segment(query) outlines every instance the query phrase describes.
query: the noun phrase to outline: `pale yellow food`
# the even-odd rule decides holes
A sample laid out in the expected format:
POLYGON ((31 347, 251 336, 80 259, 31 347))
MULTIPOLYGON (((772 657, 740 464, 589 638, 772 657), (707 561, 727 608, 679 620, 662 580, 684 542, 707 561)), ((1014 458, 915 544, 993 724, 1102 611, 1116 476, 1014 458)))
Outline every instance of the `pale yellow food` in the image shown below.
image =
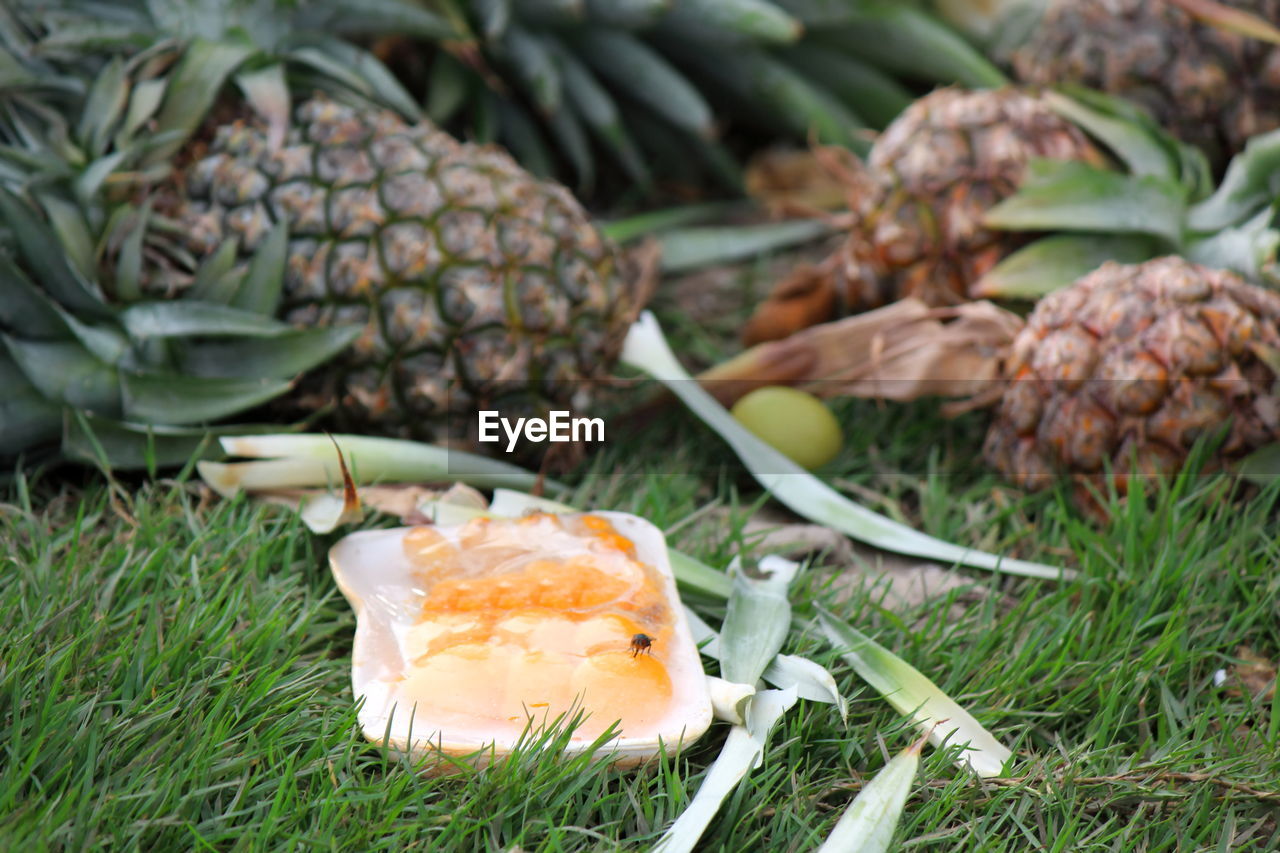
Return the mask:
POLYGON ((610 744, 627 764, 698 737, 710 722, 710 703, 698 655, 679 606, 659 531, 640 519, 615 513, 565 515, 535 514, 519 519, 478 519, 454 528, 421 527, 354 534, 334 549, 331 559, 341 588, 356 609, 359 621, 353 657, 353 686, 366 701, 360 717, 368 737, 379 740, 387 730, 395 747, 421 753, 427 744, 456 756, 490 745, 501 755, 530 728, 581 712, 583 719, 571 736, 570 749, 584 749, 613 726, 617 738, 610 744), (644 542, 642 547, 618 529, 621 525, 644 542))

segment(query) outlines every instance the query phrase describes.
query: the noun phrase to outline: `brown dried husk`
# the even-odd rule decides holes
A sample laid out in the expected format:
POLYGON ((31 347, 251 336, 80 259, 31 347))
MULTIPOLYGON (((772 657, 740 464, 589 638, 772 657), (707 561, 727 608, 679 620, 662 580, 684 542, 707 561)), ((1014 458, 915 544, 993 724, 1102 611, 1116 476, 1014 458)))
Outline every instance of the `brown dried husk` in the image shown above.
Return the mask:
POLYGON ((908 298, 869 312, 804 329, 783 340, 760 344, 698 376, 701 382, 726 406, 755 388, 778 384, 794 385, 822 397, 851 396, 905 402, 927 396, 968 397, 980 405, 994 388, 998 394, 1002 360, 1023 322, 1020 317, 985 300, 944 308, 931 308, 919 299, 908 298))

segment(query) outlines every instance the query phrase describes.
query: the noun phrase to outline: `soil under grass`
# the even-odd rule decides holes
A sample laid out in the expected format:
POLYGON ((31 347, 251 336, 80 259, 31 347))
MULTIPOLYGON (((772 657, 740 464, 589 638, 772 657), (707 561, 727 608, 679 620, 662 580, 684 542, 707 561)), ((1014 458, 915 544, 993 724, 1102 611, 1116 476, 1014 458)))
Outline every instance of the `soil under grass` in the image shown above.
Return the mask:
MULTIPOLYGON (((0 745, 0 849, 642 850, 648 848, 689 801, 726 734, 722 724, 680 757, 627 773, 533 749, 480 773, 427 779, 359 734, 350 686, 353 616, 331 581, 324 556, 334 538, 312 536, 290 512, 214 497, 195 481, 115 483, 19 476, 0 497, 0 745)), ((929 851, 1280 850, 1280 708, 1273 664, 1280 656, 1280 483, 1245 495, 1227 476, 1185 474, 1146 501, 1116 507, 1106 526, 1085 520, 1072 509, 1065 490, 1028 496, 1003 486, 975 463, 983 419, 942 420, 932 405, 886 406, 851 401, 838 407, 849 443, 822 475, 865 505, 950 541, 1079 569, 1079 579, 1060 584, 961 571, 942 597, 889 604, 887 586, 843 583, 842 558, 818 554, 793 591, 799 614, 822 602, 922 670, 1016 751, 1011 778, 979 782, 928 750, 897 836, 901 849, 929 851)), ((718 814, 704 840, 704 850, 811 850, 819 844, 861 785, 914 737, 897 713, 853 675, 828 646, 796 632, 785 649, 828 665, 852 703, 847 726, 830 705, 801 702, 774 734, 766 759, 718 814)), ((726 448, 681 410, 661 411, 632 442, 613 444, 574 474, 576 505, 637 512, 672 532, 673 544, 718 567, 736 553, 757 554, 760 532, 746 532, 762 501, 726 448)), ((690 596, 688 601, 713 624, 723 615, 723 604, 690 596)), ((715 354, 714 340, 694 340, 687 351, 715 354)))

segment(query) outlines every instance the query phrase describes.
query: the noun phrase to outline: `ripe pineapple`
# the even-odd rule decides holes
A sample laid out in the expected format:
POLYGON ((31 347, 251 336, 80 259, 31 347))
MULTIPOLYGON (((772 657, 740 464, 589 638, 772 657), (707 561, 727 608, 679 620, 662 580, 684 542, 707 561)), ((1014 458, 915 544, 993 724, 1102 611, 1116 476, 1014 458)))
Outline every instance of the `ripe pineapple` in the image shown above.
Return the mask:
POLYGON ((768 376, 771 383, 799 385, 824 396, 847 395, 905 400, 934 395, 971 397, 956 412, 993 404, 998 407, 984 444, 984 458, 1008 479, 1026 488, 1043 488, 1057 475, 1102 488, 1109 468, 1118 491, 1126 492, 1133 477, 1176 472, 1198 438, 1225 430, 1218 460, 1231 460, 1280 439, 1280 294, 1251 285, 1235 274, 1198 265, 1173 255, 1135 264, 1107 263, 1070 286, 1044 297, 1025 321, 989 303, 971 303, 951 309, 931 310, 913 300, 804 330, 783 341, 763 344, 702 376, 719 388, 745 394, 755 377, 768 376))
MULTIPOLYGON (((179 225, 187 251, 202 257, 233 238, 245 253, 258 249, 277 221, 288 221, 290 236, 280 316, 294 326, 360 325, 365 329, 351 349, 303 383, 302 394, 290 401, 304 411, 336 402, 338 419, 345 427, 427 436, 480 405, 537 397, 567 403, 607 375, 638 305, 637 281, 622 254, 595 229, 578 203, 562 186, 534 179, 499 149, 459 143, 426 122, 409 123, 388 110, 351 106, 317 94, 299 104, 282 143, 272 146, 269 124, 250 112, 209 129, 210 141, 168 181, 153 188, 157 208, 179 225)), ((159 293, 178 290, 190 277, 172 266, 153 277, 148 288, 159 293)))
POLYGON ((981 36, 1002 32, 995 52, 1005 53, 1020 82, 1037 85, 1080 84, 1138 102, 1179 138, 1202 148, 1217 165, 1240 150, 1251 136, 1280 127, 1280 47, 1276 47, 1276 24, 1280 24, 1279 0, 1220 0, 1212 3, 1169 0, 1007 0, 993 4, 990 0, 936 0, 944 13, 961 27, 981 36))
POLYGON ((1227 434, 1218 451, 1222 459, 1236 458, 1280 438, 1280 401, 1275 392, 1280 350, 1280 295, 1249 284, 1230 272, 1211 270, 1173 256, 1134 265, 1107 264, 1070 287, 1043 298, 1014 339, 1003 369, 1008 384, 983 447, 986 460, 1011 481, 1030 489, 1046 486, 1054 474, 1068 472, 1078 480, 1103 485, 1103 469, 1108 465, 1122 494, 1131 476, 1176 471, 1198 438, 1224 428, 1227 434))
MULTIPOLYGON (((202 32, 189 35, 190 21, 166 7, 109 2, 111 25, 130 35, 113 41, 91 26, 85 45, 74 42, 77 4, 66 2, 55 17, 26 2, 15 11, 32 36, 1 45, 16 57, 41 55, 67 79, 93 77, 69 123, 23 92, 14 97, 24 121, 0 122, 0 139, 22 152, 0 176, 10 189, 2 214, 29 252, 7 252, 0 222, 0 263, 15 255, 51 310, 114 323, 110 347, 72 322, 56 328, 87 377, 73 389, 37 374, 38 357, 0 359, 0 371, 26 376, 25 394, 41 411, 40 430, 10 431, 0 416, 0 456, 49 440, 58 409, 147 426, 208 423, 288 392, 286 408, 306 415, 324 411, 346 428, 432 437, 464 430, 459 417, 482 404, 514 409, 585 404, 592 381, 606 377, 642 297, 641 279, 563 187, 533 179, 498 149, 460 144, 421 119, 412 100, 372 56, 323 32, 291 25, 273 5, 236 3, 203 7, 202 32), (139 406, 130 372, 140 367, 165 375, 165 406, 139 406), (237 381, 215 406, 178 406, 197 378, 237 381), (290 358, 287 347, 243 342, 280 337, 293 328, 319 333, 333 326, 342 332, 307 341, 309 358, 290 358), (43 268, 64 252, 75 264, 50 281, 43 268), (351 338, 350 329, 362 329, 354 345, 320 369, 309 369, 351 338), (159 45, 139 55, 143 35, 159 45), (23 241, 27 219, 40 234, 23 241), (283 324, 245 312, 280 316, 283 324), (308 370, 300 384, 283 381, 308 370), (264 44, 246 44, 246 31, 264 44)), ((7 344, 33 350, 41 334, 13 310, 0 313, 7 344)), ((344 0, 300 4, 299 14, 349 14, 344 0)))
POLYGON ((887 128, 873 147, 865 169, 854 163, 844 170, 853 222, 843 247, 819 266, 803 268, 781 283, 756 310, 743 332, 747 344, 782 338, 799 329, 841 315, 871 309, 908 295, 932 305, 947 305, 968 298, 969 288, 1009 253, 1028 242, 1024 236, 993 231, 982 223, 987 210, 1016 191, 1036 157, 1103 165, 1108 161, 1101 148, 1039 95, 1016 89, 971 92, 943 88, 917 101, 887 128))

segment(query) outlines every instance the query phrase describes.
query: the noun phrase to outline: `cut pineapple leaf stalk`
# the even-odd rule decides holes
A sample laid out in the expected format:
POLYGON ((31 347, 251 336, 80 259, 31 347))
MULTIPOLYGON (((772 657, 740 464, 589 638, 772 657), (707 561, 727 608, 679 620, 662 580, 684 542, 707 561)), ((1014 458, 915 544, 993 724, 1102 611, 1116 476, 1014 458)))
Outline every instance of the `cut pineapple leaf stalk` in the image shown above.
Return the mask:
MULTIPOLYGON (((340 481, 341 472, 330 438, 324 435, 277 434, 234 436, 221 439, 222 448, 230 457, 248 457, 259 461, 225 463, 203 462, 198 468, 208 484, 226 498, 245 490, 250 491, 328 486, 340 481)), ((459 480, 481 487, 505 487, 531 490, 538 480, 536 475, 516 466, 482 456, 421 443, 353 435, 335 435, 334 439, 351 460, 351 468, 358 482, 434 482, 459 480)), ((545 480, 545 487, 556 494, 567 488, 554 480, 545 480)))
POLYGON ((858 540, 889 551, 972 567, 1046 579, 1063 579, 1075 576, 1072 572, 1047 565, 1003 557, 957 546, 934 538, 857 505, 751 434, 684 370, 671 351, 654 316, 645 311, 631 329, 623 346, 622 361, 662 382, 731 446, 761 486, 787 507, 812 521, 834 528, 858 540))
POLYGON ((818 624, 822 632, 859 676, 879 692, 899 712, 909 717, 936 748, 964 746, 957 758, 958 765, 967 767, 983 778, 1003 776, 1005 764, 1012 758, 1012 752, 983 727, 975 718, 915 668, 820 605, 816 605, 818 613, 818 624))
POLYGON ((800 565, 774 557, 767 557, 758 564, 761 577, 750 576, 743 569, 740 560, 734 560, 729 569, 733 584, 721 633, 721 674, 727 681, 754 685, 781 649, 790 630, 791 608, 787 595, 789 586, 800 565))
MULTIPOLYGON (((762 676, 763 680, 779 689, 795 688, 799 698, 836 705, 843 722, 847 722, 848 702, 841 694, 832 675, 826 668, 809 659, 790 654, 777 654, 769 664, 762 676)), ((693 610, 685 605, 686 619, 702 654, 719 661, 722 653, 720 635, 693 610)))
POLYGON ((784 713, 795 704, 797 697, 795 689, 759 691, 750 701, 746 715, 746 725, 732 727, 719 755, 707 772, 695 796, 683 813, 668 829, 653 849, 655 853, 687 853, 694 849, 713 817, 743 778, 762 763, 765 749, 770 734, 784 713))
POLYGON ((866 784, 839 820, 828 838, 818 849, 818 853, 844 853, 849 850, 858 853, 883 853, 889 849, 918 769, 921 750, 928 736, 924 735, 914 743, 887 763, 871 781, 866 784))

